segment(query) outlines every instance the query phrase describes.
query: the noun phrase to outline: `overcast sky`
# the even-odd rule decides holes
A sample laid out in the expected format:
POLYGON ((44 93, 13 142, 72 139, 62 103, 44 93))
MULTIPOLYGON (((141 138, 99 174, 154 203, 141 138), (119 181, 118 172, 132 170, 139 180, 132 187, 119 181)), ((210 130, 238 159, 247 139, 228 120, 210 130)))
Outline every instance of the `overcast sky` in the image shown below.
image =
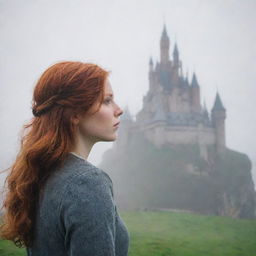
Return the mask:
MULTIPOLYGON (((256 1, 250 0, 115 0, 0 0, 0 31, 1 35, 0 46, 1 55, 0 64, 0 115, 1 119, 0 134, 0 169, 7 168, 15 158, 19 143, 19 134, 22 127, 32 116, 31 111, 31 104, 33 87, 43 71, 52 64, 58 61, 69 60, 90 61, 98 64, 112 72, 110 79, 117 103, 123 108, 127 105, 134 116, 142 108, 142 99, 148 89, 148 58, 152 56, 154 63, 159 60, 159 42, 164 22, 170 39, 170 52, 172 53, 174 43, 177 42, 184 73, 188 71, 190 80, 195 70, 201 90, 201 101, 205 99, 208 110, 212 108, 217 88, 227 113, 226 126, 226 139, 227 147, 247 154, 253 162, 254 183, 256 183, 256 138, 255 134, 256 128, 255 100, 256 90, 256 20, 255 16, 256 6, 256 1)), ((112 146, 112 142, 100 142, 94 146, 88 160, 97 165, 101 161, 102 153, 108 148, 112 146)))

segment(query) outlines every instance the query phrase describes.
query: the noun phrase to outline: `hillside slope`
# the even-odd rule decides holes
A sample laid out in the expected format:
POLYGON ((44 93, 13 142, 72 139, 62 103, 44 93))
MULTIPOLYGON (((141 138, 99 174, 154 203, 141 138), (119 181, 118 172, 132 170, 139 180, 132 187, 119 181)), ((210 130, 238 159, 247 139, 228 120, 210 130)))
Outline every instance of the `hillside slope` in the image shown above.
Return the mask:
POLYGON ((125 148, 110 149, 103 154, 103 159, 99 167, 103 169, 110 174, 114 184, 114 191, 119 207, 123 209, 154 208, 176 208, 206 214, 226 215, 241 218, 255 218, 256 195, 251 173, 251 162, 246 155, 229 149, 221 156, 214 156, 214 148, 208 147, 209 158, 207 162, 200 157, 198 145, 165 146, 159 149, 152 144, 141 134, 137 134, 129 143, 125 148))

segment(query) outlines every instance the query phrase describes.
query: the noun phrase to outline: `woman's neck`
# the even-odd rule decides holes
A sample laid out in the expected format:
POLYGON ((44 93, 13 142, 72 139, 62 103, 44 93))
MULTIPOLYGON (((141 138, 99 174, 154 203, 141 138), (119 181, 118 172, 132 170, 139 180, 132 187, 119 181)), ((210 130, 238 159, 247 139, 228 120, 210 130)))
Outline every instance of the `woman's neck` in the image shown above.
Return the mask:
POLYGON ((76 138, 75 142, 76 140, 74 147, 69 151, 73 152, 78 155, 87 160, 87 159, 89 156, 90 152, 92 148, 95 143, 95 142, 90 139, 91 138, 85 138, 87 137, 83 136, 78 132, 77 131, 76 138))

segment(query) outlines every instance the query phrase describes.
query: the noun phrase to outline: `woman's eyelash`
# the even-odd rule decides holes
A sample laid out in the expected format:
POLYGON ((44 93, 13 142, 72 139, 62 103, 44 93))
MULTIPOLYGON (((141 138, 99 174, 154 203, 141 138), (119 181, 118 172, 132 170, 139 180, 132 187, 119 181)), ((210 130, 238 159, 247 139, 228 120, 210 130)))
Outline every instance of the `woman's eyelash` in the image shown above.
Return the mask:
POLYGON ((106 99, 105 102, 106 103, 107 103, 112 101, 112 99, 108 98, 110 99, 106 99))

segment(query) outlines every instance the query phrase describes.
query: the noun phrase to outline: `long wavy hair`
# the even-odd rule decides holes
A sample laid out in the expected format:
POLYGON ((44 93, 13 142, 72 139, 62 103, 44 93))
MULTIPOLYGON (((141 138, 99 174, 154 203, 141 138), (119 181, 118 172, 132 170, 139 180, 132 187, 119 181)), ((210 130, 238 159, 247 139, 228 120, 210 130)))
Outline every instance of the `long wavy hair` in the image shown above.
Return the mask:
POLYGON ((23 126, 21 138, 21 146, 16 158, 5 181, 6 193, 3 204, 4 213, 0 230, 0 237, 4 239, 13 241, 17 247, 31 247, 33 240, 33 230, 35 223, 36 213, 40 190, 42 189, 47 179, 54 171, 57 167, 61 166, 74 145, 75 141, 75 126, 72 121, 75 114, 92 114, 97 112, 104 99, 104 85, 109 72, 95 64, 87 63, 66 61, 57 63, 48 68, 41 76, 34 88, 32 104, 32 111, 34 116, 28 123, 23 126))

